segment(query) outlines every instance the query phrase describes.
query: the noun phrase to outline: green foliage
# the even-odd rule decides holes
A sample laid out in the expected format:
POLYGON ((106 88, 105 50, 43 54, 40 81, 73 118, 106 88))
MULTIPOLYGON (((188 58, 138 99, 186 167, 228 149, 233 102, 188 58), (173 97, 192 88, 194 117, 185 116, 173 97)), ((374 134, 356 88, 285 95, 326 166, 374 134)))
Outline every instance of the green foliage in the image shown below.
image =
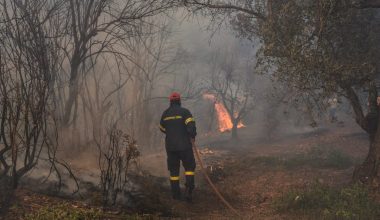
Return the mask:
POLYGON ((275 77, 280 80, 288 83, 300 91, 318 93, 331 93, 353 86, 364 86, 374 74, 373 68, 375 64, 372 47, 374 43, 372 37, 371 21, 373 20, 373 13, 350 8, 345 5, 342 0, 331 0, 311 1, 305 4, 301 4, 296 0, 289 0, 277 2, 273 5, 272 17, 261 24, 259 34, 263 39, 265 43, 263 50, 265 61, 270 65, 276 65, 275 77))
POLYGON ((313 218, 318 215, 318 219, 380 219, 380 204, 376 202, 373 198, 371 198, 368 189, 360 185, 354 185, 341 189, 335 189, 319 184, 315 184, 305 190, 295 190, 287 192, 281 196, 281 197, 274 201, 273 205, 276 211, 283 213, 287 212, 309 216, 313 218))
POLYGON ((315 168, 329 168, 342 169, 346 169, 352 166, 354 160, 352 158, 341 151, 334 149, 329 149, 325 147, 313 147, 308 152, 300 154, 290 157, 283 163, 286 168, 293 168, 301 166, 308 165, 315 168))
MULTIPOLYGON (((368 90, 375 77, 379 55, 380 36, 377 28, 379 23, 374 10, 358 10, 343 0, 325 0, 311 1, 286 0, 282 1, 271 1, 270 5, 258 9, 261 14, 268 14, 267 19, 256 19, 249 14, 241 13, 231 20, 233 27, 241 37, 251 38, 258 37, 261 41, 262 45, 257 54, 257 67, 256 71, 263 74, 268 73, 277 81, 283 84, 289 96, 287 102, 292 104, 292 106, 301 110, 307 107, 314 114, 324 112, 328 107, 327 99, 334 95, 342 96, 351 100, 351 104, 357 109, 365 108, 365 104, 355 102, 360 89, 368 90)), ((254 4, 265 5, 266 0, 257 0, 254 4)), ((246 4, 252 4, 249 0, 246 4)), ((359 110, 354 114, 360 114, 359 110)))
POLYGON ((92 220, 101 219, 101 213, 99 210, 91 209, 83 209, 75 208, 69 204, 59 204, 61 205, 43 207, 36 212, 32 214, 27 215, 25 219, 30 220, 92 220))
POLYGON ((333 167, 341 169, 343 169, 351 167, 353 164, 353 159, 349 156, 345 154, 340 151, 334 150, 332 150, 327 156, 324 166, 329 167, 333 167))
POLYGON ((354 159, 348 155, 336 149, 332 149, 328 147, 323 147, 318 146, 310 148, 310 150, 304 153, 300 153, 295 155, 286 155, 281 157, 275 156, 260 156, 252 158, 250 157, 246 157, 241 160, 236 164, 226 170, 236 168, 241 169, 251 169, 255 167, 259 166, 267 168, 274 168, 295 169, 301 167, 308 166, 316 168, 346 169, 354 165, 354 159))

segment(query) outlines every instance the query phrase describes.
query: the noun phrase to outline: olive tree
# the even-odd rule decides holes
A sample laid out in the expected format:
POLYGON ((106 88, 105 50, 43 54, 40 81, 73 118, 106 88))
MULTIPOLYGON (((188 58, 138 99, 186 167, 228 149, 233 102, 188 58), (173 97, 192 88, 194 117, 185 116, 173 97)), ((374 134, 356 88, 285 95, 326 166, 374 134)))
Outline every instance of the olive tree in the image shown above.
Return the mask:
POLYGON ((231 134, 231 138, 234 140, 238 139, 238 126, 247 114, 253 109, 254 99, 252 84, 249 76, 250 72, 249 66, 248 66, 243 62, 239 62, 237 56, 236 47, 234 51, 230 51, 223 53, 218 53, 224 55, 214 55, 210 63, 211 65, 211 81, 206 89, 209 92, 216 95, 216 99, 220 101, 226 109, 232 123, 231 134))
POLYGON ((379 108, 377 104, 376 78, 379 72, 379 46, 380 33, 378 28, 380 19, 377 11, 372 8, 380 8, 379 1, 372 0, 362 1, 329 0, 309 1, 286 0, 282 1, 263 0, 227 1, 223 2, 213 1, 187 1, 187 6, 193 10, 203 12, 210 15, 215 19, 228 17, 231 25, 239 36, 254 40, 259 39, 262 46, 258 54, 258 70, 269 73, 277 80, 285 84, 297 93, 296 100, 302 99, 315 106, 321 106, 320 110, 324 109, 323 102, 334 93, 347 99, 352 106, 357 124, 370 135, 370 146, 367 158, 362 165, 357 168, 354 174, 355 179, 365 182, 377 184, 380 175, 379 170, 380 150, 380 132, 377 128, 379 124, 379 108), (359 98, 364 92, 368 97, 368 105, 359 98))

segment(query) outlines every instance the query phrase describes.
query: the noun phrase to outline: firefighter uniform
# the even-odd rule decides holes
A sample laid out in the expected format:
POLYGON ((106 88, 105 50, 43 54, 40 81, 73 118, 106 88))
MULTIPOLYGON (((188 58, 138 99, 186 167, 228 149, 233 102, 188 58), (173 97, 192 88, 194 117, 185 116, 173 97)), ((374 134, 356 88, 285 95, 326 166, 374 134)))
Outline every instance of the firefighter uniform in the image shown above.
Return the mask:
POLYGON ((167 163, 170 174, 170 179, 172 194, 174 199, 180 199, 180 187, 179 183, 180 175, 180 163, 182 160, 182 164, 185 170, 186 182, 186 198, 191 200, 191 194, 194 188, 194 173, 196 165, 192 148, 191 140, 196 138, 196 130, 195 121, 189 110, 181 107, 179 100, 172 100, 169 108, 163 112, 159 126, 161 131, 166 134, 165 143, 167 155, 167 163))

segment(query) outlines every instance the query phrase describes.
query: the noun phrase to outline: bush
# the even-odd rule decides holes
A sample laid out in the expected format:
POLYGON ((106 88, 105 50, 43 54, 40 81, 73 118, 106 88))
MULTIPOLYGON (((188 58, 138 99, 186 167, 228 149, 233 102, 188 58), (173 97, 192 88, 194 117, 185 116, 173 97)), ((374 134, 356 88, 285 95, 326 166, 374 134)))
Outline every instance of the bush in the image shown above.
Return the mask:
POLYGON ((312 217, 318 216, 323 219, 380 219, 380 204, 370 197, 369 191, 365 187, 358 185, 354 185, 341 189, 335 189, 319 184, 315 184, 308 189, 300 191, 296 190, 290 191, 284 194, 279 198, 274 201, 274 208, 279 212, 291 212, 312 217))
POLYGON ((137 148, 137 143, 131 136, 125 133, 121 129, 112 128, 108 134, 108 141, 105 145, 98 144, 99 154, 98 162, 100 171, 100 184, 102 192, 103 206, 115 205, 118 198, 124 192, 126 192, 128 187, 131 182, 128 175, 132 164, 133 165, 137 166, 137 158, 141 155, 137 148))

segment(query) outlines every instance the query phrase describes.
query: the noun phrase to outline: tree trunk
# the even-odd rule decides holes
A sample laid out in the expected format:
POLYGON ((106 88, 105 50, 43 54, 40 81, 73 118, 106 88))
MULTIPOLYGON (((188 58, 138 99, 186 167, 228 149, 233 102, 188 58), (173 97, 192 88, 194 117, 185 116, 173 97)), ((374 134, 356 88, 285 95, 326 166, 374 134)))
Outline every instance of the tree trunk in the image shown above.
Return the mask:
POLYGON ((103 128, 103 114, 101 113, 96 113, 92 116, 93 130, 93 139, 98 143, 102 143, 103 139, 102 126, 103 128))
POLYGON ((377 104, 377 96, 378 96, 375 85, 373 84, 370 85, 368 102, 369 104, 369 111, 366 117, 362 117, 359 121, 357 116, 357 122, 369 135, 370 144, 367 156, 363 163, 360 166, 356 167, 353 176, 353 180, 372 185, 375 187, 379 187, 380 173, 379 175, 380 155, 380 129, 378 129, 380 124, 380 118, 379 116, 380 108, 377 104))
POLYGON ((80 64, 78 55, 74 55, 73 58, 72 63, 70 66, 71 70, 70 74, 69 93, 69 95, 67 101, 65 102, 65 106, 62 124, 64 127, 68 127, 70 123, 70 119, 72 114, 72 110, 75 102, 77 98, 79 91, 78 75, 79 71, 80 64))
POLYGON ((234 118, 233 122, 233 126, 231 132, 232 133, 231 138, 232 140, 236 140, 238 139, 238 135, 237 130, 238 132, 237 124, 238 126, 238 120, 235 120, 234 118))
POLYGON ((15 167, 15 165, 13 166, 12 175, 12 180, 11 184, 12 182, 12 187, 13 189, 17 189, 18 185, 18 178, 17 171, 15 167))
POLYGON ((213 126, 215 117, 215 104, 213 103, 210 109, 210 116, 211 114, 209 122, 208 127, 207 133, 211 133, 212 131, 213 126))
MULTIPOLYGON (((380 175, 379 171, 380 159, 380 129, 378 129, 372 134, 370 134, 370 144, 368 154, 366 158, 363 163, 360 166, 356 167, 354 173, 353 178, 355 181, 359 181, 363 183, 369 184, 376 188, 380 186, 380 175)), ((377 128, 380 124, 380 117, 377 117, 377 128)))
POLYGON ((65 104, 65 108, 62 125, 64 126, 68 126, 70 124, 70 120, 72 113, 72 109, 78 94, 78 85, 76 81, 69 84, 69 96, 65 104))

